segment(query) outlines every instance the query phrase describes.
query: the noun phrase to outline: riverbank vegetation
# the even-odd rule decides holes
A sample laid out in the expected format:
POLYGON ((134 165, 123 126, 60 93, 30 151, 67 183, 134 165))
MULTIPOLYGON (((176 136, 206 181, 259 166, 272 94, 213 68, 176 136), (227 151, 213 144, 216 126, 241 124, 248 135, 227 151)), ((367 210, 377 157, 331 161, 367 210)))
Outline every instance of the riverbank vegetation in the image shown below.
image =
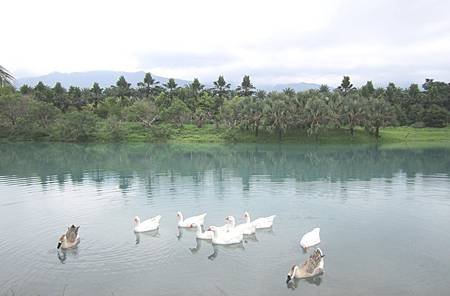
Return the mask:
POLYGON ((173 78, 161 85, 148 72, 141 82, 134 87, 121 76, 113 86, 102 89, 95 81, 91 88, 83 89, 73 86, 66 89, 59 83, 49 87, 40 82, 34 87, 23 85, 17 90, 9 83, 2 83, 0 87, 0 137, 9 140, 34 140, 75 142, 84 141, 102 141, 107 142, 130 141, 162 142, 169 141, 192 142, 278 142, 323 143, 367 143, 381 141, 388 143, 408 141, 450 141, 450 131, 447 127, 450 107, 450 84, 427 79, 421 87, 415 83, 405 90, 391 83, 385 88, 375 88, 370 80, 359 89, 353 86, 348 76, 344 77, 340 86, 333 90, 323 84, 320 89, 300 92, 287 88, 280 92, 265 92, 254 87, 249 76, 244 76, 241 84, 235 89, 220 75, 210 88, 202 84, 196 79, 186 86, 179 86, 173 78))

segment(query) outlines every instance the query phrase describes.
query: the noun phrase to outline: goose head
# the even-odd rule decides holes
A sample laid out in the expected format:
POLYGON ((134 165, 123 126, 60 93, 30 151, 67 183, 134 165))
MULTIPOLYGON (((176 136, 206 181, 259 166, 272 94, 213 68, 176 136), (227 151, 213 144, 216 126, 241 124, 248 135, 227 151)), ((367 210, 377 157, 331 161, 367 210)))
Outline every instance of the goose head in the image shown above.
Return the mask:
POLYGON ((246 223, 250 223, 251 219, 250 220, 250 216, 248 212, 244 212, 244 213, 243 217, 246 223))
POLYGON ((136 217, 135 215, 134 220, 135 225, 139 225, 140 223, 140 219, 137 215, 136 217))
POLYGON ((184 220, 183 217, 182 213, 178 211, 176 215, 178 221, 183 221, 184 220))
POLYGON ((320 248, 317 248, 316 251, 320 256, 321 258, 325 257, 325 256, 320 248))
POLYGON ((298 267, 299 266, 295 265, 293 266, 292 266, 287 275, 287 278, 286 283, 288 283, 295 278, 296 272, 297 274, 298 267))
POLYGON ((61 236, 58 241, 57 248, 58 249, 61 247, 62 243, 66 241, 66 236, 65 234, 61 236))
POLYGON ((230 223, 233 228, 235 227, 235 218, 232 216, 227 216, 225 219, 229 225, 230 223))
POLYGON ((211 226, 206 230, 214 232, 215 234, 217 230, 217 228, 215 226, 211 226))

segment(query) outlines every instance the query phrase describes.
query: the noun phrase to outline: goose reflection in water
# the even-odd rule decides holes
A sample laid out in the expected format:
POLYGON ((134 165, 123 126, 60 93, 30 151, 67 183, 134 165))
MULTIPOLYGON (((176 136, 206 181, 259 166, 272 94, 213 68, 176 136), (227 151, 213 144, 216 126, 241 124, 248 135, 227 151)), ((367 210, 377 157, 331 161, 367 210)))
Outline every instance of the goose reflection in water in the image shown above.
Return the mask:
POLYGON ((222 251, 229 250, 233 251, 236 250, 245 250, 245 248, 242 242, 238 244, 226 245, 220 245, 212 244, 213 249, 213 253, 210 255, 208 257, 209 260, 214 260, 218 255, 220 250, 224 250, 222 251))
POLYGON ((188 232, 195 232, 196 230, 196 228, 186 228, 178 227, 178 232, 176 236, 178 240, 181 240, 185 231, 188 232))
POLYGON ((320 286, 322 279, 321 275, 315 277, 302 279, 296 278, 287 283, 287 287, 292 290, 294 290, 298 288, 299 284, 301 281, 306 282, 313 285, 320 286))
POLYGON ((189 248, 192 254, 196 254, 201 248, 203 243, 204 244, 212 245, 212 242, 209 240, 204 240, 196 238, 196 246, 193 248, 189 248))
POLYGON ((135 238, 136 236, 135 244, 138 245, 141 241, 141 240, 146 238, 144 237, 159 237, 159 229, 155 229, 157 230, 151 231, 140 233, 135 232, 135 238))
POLYGON ((59 261, 63 264, 64 264, 68 257, 78 258, 78 249, 76 246, 75 248, 65 249, 61 249, 57 250, 57 257, 59 261))
POLYGON ((261 233, 265 235, 266 234, 270 235, 275 236, 276 233, 275 232, 273 228, 268 228, 264 229, 257 229, 256 233, 261 234, 261 233))
POLYGON ((253 242, 259 242, 259 241, 255 233, 254 234, 248 235, 244 235, 243 243, 244 241, 244 243, 253 242))

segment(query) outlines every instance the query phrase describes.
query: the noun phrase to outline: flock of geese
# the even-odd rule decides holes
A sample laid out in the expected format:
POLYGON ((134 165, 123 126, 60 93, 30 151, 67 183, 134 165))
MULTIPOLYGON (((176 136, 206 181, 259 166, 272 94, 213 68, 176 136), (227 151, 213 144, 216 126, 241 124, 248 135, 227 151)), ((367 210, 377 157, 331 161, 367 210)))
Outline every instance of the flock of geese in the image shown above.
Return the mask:
MULTIPOLYGON (((248 212, 245 212, 243 216, 245 222, 241 224, 236 224, 236 219, 232 216, 225 217, 225 224, 221 226, 211 226, 204 230, 206 213, 188 218, 184 218, 182 212, 177 212, 178 227, 183 228, 196 228, 196 238, 203 240, 211 240, 213 244, 222 245, 227 245, 238 244, 242 242, 245 235, 251 235, 255 233, 257 229, 266 229, 272 227, 276 215, 256 219, 252 221, 248 212)), ((303 264, 292 266, 288 273, 286 283, 288 283, 294 279, 311 278, 324 273, 324 255, 320 248, 316 248, 309 257, 303 264)), ((76 247, 80 241, 79 230, 80 226, 71 225, 66 232, 58 239, 57 249, 68 249, 76 247)), ((134 231, 138 233, 152 231, 159 229, 161 217, 161 214, 152 218, 142 221, 137 215, 134 219, 134 231)), ((315 228, 302 236, 300 244, 304 251, 316 246, 320 243, 320 228, 315 228)))

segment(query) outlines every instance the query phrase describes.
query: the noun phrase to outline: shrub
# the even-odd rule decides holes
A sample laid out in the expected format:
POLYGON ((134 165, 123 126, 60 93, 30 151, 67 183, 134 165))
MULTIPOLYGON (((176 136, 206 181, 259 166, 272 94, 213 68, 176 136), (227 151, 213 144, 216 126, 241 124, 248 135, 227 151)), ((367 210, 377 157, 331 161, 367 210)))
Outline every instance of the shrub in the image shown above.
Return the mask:
POLYGON ((154 125, 150 128, 151 136, 152 140, 157 142, 162 141, 164 141, 170 138, 173 133, 172 129, 168 125, 164 124, 159 124, 161 125, 154 125))
POLYGON ((191 112, 184 102, 178 99, 175 99, 172 103, 167 109, 163 110, 163 117, 165 120, 174 124, 178 127, 182 127, 184 123, 186 123, 191 117, 191 112))
POLYGON ((447 125, 448 121, 448 111, 444 108, 437 105, 431 105, 429 108, 424 111, 423 120, 425 124, 425 126, 430 127, 444 127, 447 125))
POLYGON ((67 113, 61 115, 56 121, 54 126, 52 130, 51 137, 56 140, 67 141, 86 141, 94 137, 98 120, 97 116, 88 111, 74 111, 67 113))
POLYGON ((115 116, 110 116, 105 120, 101 120, 98 124, 98 128, 96 132, 96 137, 101 140, 106 141, 122 141, 127 137, 128 132, 126 128, 125 123, 115 116))
POLYGON ((120 102, 117 98, 113 97, 107 97, 103 102, 98 105, 95 111, 96 115, 97 115, 102 118, 106 118, 110 116, 115 116, 119 117, 121 116, 122 108, 123 108, 120 103, 120 102))
POLYGON ((425 127, 425 123, 421 121, 420 121, 413 123, 411 126, 415 128, 423 128, 425 127))

